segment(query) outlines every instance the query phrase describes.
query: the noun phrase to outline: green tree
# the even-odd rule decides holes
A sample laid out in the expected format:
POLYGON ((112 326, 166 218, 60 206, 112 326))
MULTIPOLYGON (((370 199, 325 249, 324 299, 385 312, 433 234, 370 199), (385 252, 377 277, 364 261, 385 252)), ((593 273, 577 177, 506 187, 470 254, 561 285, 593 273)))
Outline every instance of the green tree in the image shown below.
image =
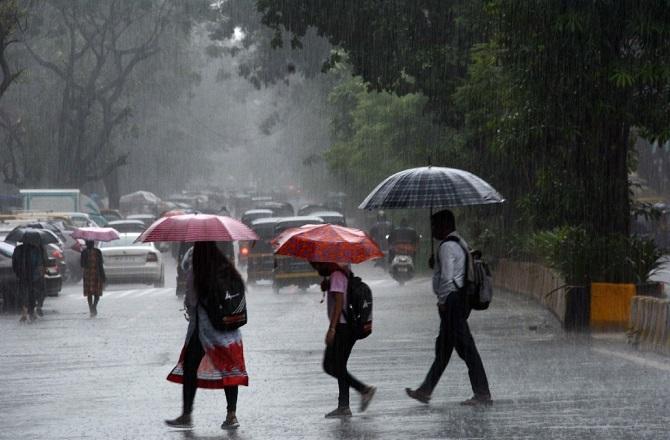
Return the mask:
POLYGON ((420 94, 408 94, 400 96, 387 92, 368 91, 365 83, 360 77, 354 77, 335 86, 328 99, 334 110, 331 122, 331 131, 335 141, 325 155, 331 169, 346 185, 345 191, 359 201, 385 177, 408 167, 425 165, 429 160, 455 165, 460 159, 457 154, 458 139, 453 131, 442 125, 435 124, 429 116, 423 113, 428 99, 420 94))
POLYGON ((670 106, 670 9, 667 1, 633 1, 557 2, 549 0, 491 2, 491 12, 498 26, 495 39, 500 46, 499 59, 507 73, 511 98, 507 124, 502 126, 498 141, 523 151, 534 150, 534 157, 547 158, 535 171, 534 178, 540 180, 543 188, 542 197, 530 198, 536 213, 556 211, 568 224, 584 226, 589 233, 628 235, 630 218, 629 181, 632 142, 637 131, 653 137, 667 138, 670 106))

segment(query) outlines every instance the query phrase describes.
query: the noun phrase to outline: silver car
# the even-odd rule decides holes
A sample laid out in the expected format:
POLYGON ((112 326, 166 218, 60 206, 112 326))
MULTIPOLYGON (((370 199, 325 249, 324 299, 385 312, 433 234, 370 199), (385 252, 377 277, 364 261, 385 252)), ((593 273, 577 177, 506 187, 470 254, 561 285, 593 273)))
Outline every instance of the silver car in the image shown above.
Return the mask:
POLYGON ((163 258, 161 253, 153 243, 134 243, 140 233, 121 233, 119 239, 113 241, 99 244, 103 257, 103 264, 106 276, 107 282, 114 283, 134 282, 152 284, 156 287, 165 287, 165 276, 163 258))

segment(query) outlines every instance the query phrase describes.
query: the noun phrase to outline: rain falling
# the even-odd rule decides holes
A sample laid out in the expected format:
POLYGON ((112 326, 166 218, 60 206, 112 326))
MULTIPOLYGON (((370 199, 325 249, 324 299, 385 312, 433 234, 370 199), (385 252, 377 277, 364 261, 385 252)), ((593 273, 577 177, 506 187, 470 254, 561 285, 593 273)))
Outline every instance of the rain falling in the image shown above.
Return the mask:
POLYGON ((547 0, 0 0, 0 371, 0 439, 251 439, 670 439, 670 6, 666 0, 567 2, 547 0))

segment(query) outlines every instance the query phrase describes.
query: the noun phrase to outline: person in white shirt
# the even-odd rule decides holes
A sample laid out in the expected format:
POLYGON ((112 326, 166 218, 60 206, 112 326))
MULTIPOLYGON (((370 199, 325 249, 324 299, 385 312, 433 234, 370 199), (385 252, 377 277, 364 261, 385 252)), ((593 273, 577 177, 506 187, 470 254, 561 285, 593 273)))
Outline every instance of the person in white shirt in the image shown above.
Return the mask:
POLYGON ((464 290, 468 260, 465 249, 469 249, 467 244, 456 231, 454 214, 447 209, 434 214, 431 218, 432 237, 441 241, 436 262, 431 261, 430 266, 434 268, 433 289, 438 301, 437 305, 440 318, 440 328, 435 347, 435 359, 423 383, 415 390, 406 387, 407 394, 412 398, 427 404, 449 361, 454 348, 458 354, 466 363, 474 396, 461 404, 468 405, 491 404, 491 396, 485 371, 467 322, 470 310, 464 290))

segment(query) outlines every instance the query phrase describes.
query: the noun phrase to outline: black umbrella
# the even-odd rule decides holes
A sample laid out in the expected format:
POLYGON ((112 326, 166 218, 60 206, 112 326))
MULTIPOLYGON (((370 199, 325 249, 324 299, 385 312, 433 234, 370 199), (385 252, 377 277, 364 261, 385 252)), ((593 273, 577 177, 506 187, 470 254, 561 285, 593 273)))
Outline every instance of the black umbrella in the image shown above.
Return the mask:
MULTIPOLYGON (((60 241, 54 233, 45 229, 34 228, 18 227, 10 232, 5 239, 5 242, 14 243, 24 242, 25 239, 33 236, 36 240, 39 236, 39 241, 42 245, 53 244, 60 244, 60 241)), ((32 244, 38 244, 37 242, 32 244)))
MULTIPOLYGON (((388 177, 371 192, 358 208, 371 210, 378 209, 430 208, 431 212, 435 208, 449 208, 500 203, 504 202, 504 198, 488 183, 474 174, 459 169, 429 166, 404 170, 388 177)), ((431 253, 433 244, 431 239, 431 253)))
POLYGON ((505 200, 492 186, 474 174, 458 169, 430 166, 404 170, 387 178, 376 187, 359 206, 360 209, 393 209, 416 208, 448 208, 487 204, 501 203, 505 200))

